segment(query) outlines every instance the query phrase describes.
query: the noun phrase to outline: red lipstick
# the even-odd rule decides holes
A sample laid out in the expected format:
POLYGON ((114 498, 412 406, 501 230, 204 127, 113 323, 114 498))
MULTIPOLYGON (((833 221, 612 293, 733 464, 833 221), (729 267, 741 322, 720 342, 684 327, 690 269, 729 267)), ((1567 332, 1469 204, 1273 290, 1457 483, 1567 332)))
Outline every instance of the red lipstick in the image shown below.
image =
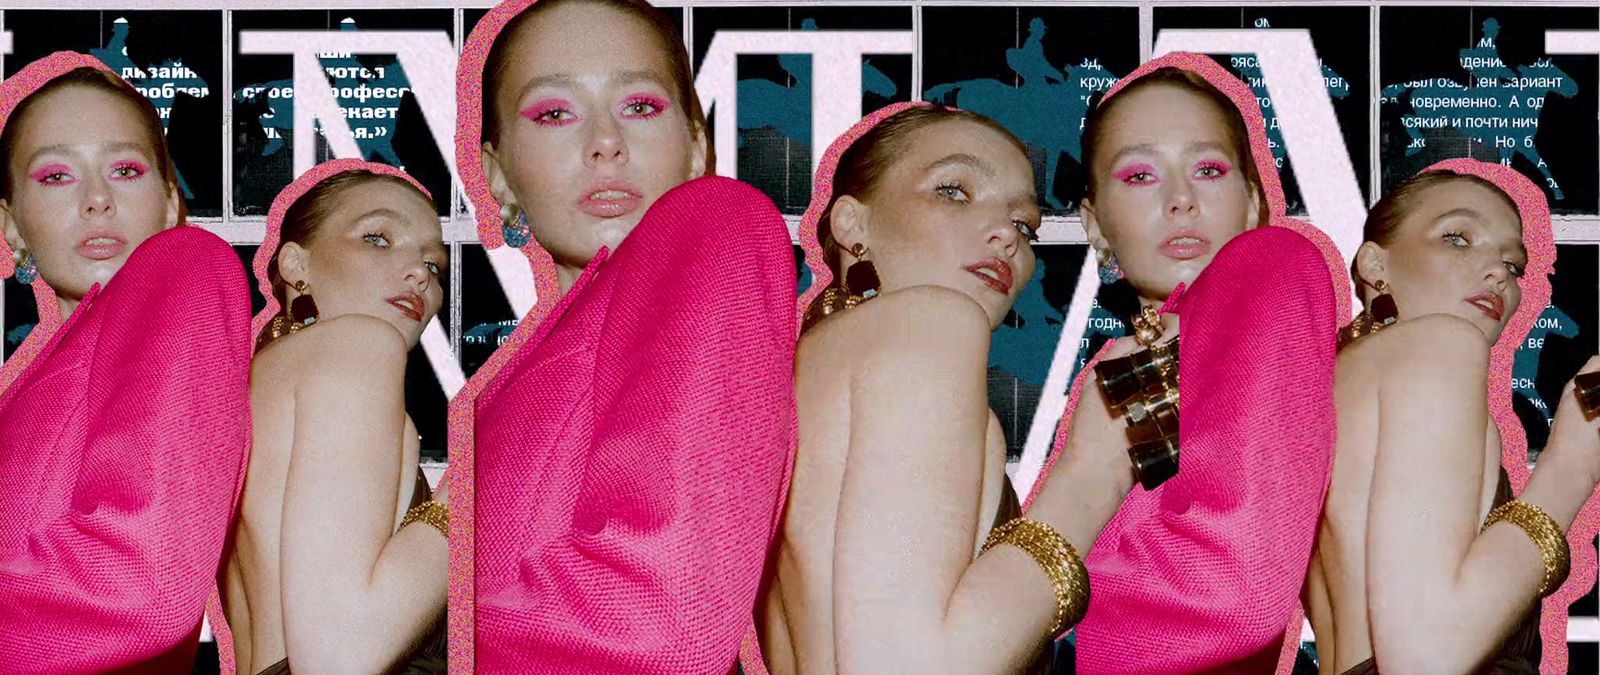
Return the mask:
POLYGON ((1014 284, 1013 272, 1009 264, 997 257, 990 257, 968 265, 962 268, 977 277, 993 290, 1002 295, 1008 295, 1014 284))
POLYGON ((1499 294, 1486 292, 1467 298, 1466 302, 1477 308, 1492 320, 1498 322, 1502 320, 1504 312, 1504 300, 1499 294))
POLYGON ((409 318, 419 323, 423 321, 423 310, 425 306, 425 301, 421 295, 413 292, 402 294, 388 298, 387 302, 398 309, 409 318))

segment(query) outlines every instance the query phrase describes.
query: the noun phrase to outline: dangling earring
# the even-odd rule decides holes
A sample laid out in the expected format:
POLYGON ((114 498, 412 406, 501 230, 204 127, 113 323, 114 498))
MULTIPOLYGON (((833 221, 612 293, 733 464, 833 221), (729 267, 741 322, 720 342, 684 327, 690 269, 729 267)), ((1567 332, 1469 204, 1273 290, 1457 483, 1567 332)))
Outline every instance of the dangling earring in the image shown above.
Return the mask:
POLYGON ((290 332, 295 332, 301 327, 312 325, 318 320, 318 309, 312 296, 308 291, 309 284, 303 280, 295 282, 294 287, 299 294, 290 304, 288 313, 291 323, 290 332))
POLYGON ((1337 347, 1341 349, 1357 339, 1376 332, 1395 323, 1398 318, 1398 309, 1393 297, 1388 291, 1389 286, 1384 280, 1378 280, 1372 286, 1379 293, 1368 301, 1366 309, 1356 315, 1350 323, 1339 331, 1337 347))
POLYGON ((30 252, 23 251, 21 262, 16 265, 14 275, 15 279, 20 283, 24 285, 31 285, 38 278, 36 265, 30 252))
POLYGON ((1378 291, 1378 295, 1374 296, 1369 304, 1368 310, 1374 323, 1378 327, 1385 327, 1393 324, 1398 319, 1398 310, 1393 297, 1388 291, 1388 284, 1382 280, 1378 280, 1373 287, 1378 291))
POLYGON ((873 263, 865 258, 868 252, 864 244, 859 242, 851 247, 850 252, 859 260, 847 270, 845 276, 846 291, 853 289, 862 301, 876 297, 880 283, 873 263))
POLYGON ((514 204, 508 204, 501 207, 502 231, 503 238, 508 246, 515 248, 520 248, 528 244, 530 237, 529 227, 525 213, 521 208, 514 204))
POLYGON ((1118 263, 1115 253, 1108 250, 1097 250, 1099 278, 1102 285, 1112 285, 1123 278, 1123 274, 1118 263))

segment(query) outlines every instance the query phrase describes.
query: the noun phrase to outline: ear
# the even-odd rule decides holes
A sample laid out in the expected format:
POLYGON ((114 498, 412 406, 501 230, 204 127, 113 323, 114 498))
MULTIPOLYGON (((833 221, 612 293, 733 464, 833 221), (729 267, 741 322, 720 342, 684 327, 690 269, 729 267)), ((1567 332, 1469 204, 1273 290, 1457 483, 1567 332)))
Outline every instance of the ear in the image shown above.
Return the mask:
POLYGON ((1112 247, 1102 231, 1092 201, 1086 197, 1080 201, 1080 214, 1087 241, 1098 251, 1108 253, 1112 252, 1112 247))
POLYGON ((278 254, 278 265, 279 275, 287 286, 293 287, 302 281, 312 283, 309 278, 309 252, 296 242, 287 242, 282 245, 278 254))
MULTIPOLYGON (((1355 267, 1364 283, 1368 285, 1374 285, 1381 280, 1387 282, 1387 262, 1388 252, 1375 242, 1367 241, 1362 243, 1357 252, 1355 259, 1355 267)), ((1363 296, 1363 289, 1356 288, 1358 296, 1363 296)))
POLYGON ((1262 190, 1259 186, 1248 183, 1246 183, 1249 205, 1246 220, 1246 230, 1252 230, 1264 224, 1260 222, 1262 202, 1262 190))
POLYGON ((16 220, 12 215, 12 208, 7 200, 0 198, 0 234, 3 234, 5 241, 14 253, 26 249, 26 243, 20 232, 20 228, 16 220))
POLYGON ((847 252, 859 243, 870 249, 872 244, 866 241, 868 232, 867 222, 870 217, 870 207, 850 195, 844 195, 835 200, 829 215, 832 238, 847 252))
POLYGON ((710 139, 706 136, 705 127, 692 130, 690 165, 690 180, 708 175, 707 159, 710 154, 709 149, 710 139))
POLYGON ((501 162, 492 143, 485 141, 482 146, 481 159, 483 172, 491 194, 501 206, 518 204, 516 197, 509 187, 505 177, 501 162))
POLYGON ((170 229, 178 225, 181 212, 181 197, 179 187, 174 183, 168 183, 168 194, 164 229, 170 229))

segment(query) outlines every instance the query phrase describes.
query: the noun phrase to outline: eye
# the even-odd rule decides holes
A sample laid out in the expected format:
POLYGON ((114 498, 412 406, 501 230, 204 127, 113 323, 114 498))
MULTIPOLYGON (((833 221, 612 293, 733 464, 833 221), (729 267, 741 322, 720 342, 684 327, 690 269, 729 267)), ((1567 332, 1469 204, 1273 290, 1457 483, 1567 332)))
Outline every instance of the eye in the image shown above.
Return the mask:
POLYGON ((1035 243, 1040 240, 1035 227, 1030 221, 1019 219, 1011 221, 1012 223, 1029 243, 1035 243))
POLYGON ((135 163, 129 162, 119 164, 113 167, 112 172, 112 177, 120 179, 132 179, 140 177, 146 173, 146 169, 142 165, 135 163))
POLYGON ((636 97, 629 99, 624 105, 623 112, 626 116, 645 118, 650 118, 660 114, 665 110, 666 106, 665 102, 651 97, 636 97))
POLYGON ((959 183, 946 183, 938 186, 934 192, 940 196, 948 200, 956 202, 968 202, 970 198, 959 183))
POLYGON ((1466 247, 1470 245, 1466 237, 1462 234, 1458 232, 1449 232, 1440 237, 1445 241, 1453 246, 1460 247, 1466 247))
POLYGON ((428 262, 424 264, 429 270, 432 275, 436 277, 441 275, 441 269, 439 265, 432 262, 428 262))
POLYGON ((1523 266, 1511 261, 1505 261, 1505 264, 1510 274, 1515 278, 1522 278, 1525 273, 1525 269, 1523 266))
POLYGON ((364 241, 378 248, 390 248, 390 242, 386 236, 380 233, 370 233, 362 236, 364 241))
POLYGON ((1220 178, 1228 175, 1228 167, 1219 163, 1213 162, 1203 162, 1196 172, 1197 176, 1203 178, 1220 178))

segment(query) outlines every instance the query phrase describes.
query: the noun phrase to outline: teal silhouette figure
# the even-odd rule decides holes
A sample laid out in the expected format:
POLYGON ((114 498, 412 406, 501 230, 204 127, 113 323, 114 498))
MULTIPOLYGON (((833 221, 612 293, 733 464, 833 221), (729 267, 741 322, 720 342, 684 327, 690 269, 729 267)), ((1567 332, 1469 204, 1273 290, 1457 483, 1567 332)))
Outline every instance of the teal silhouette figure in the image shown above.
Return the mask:
MULTIPOLYGON (((779 54, 777 58, 780 66, 794 82, 790 86, 762 78, 752 78, 737 80, 736 91, 738 103, 737 128, 741 130, 771 128, 787 139, 808 147, 811 143, 812 119, 812 59, 808 54, 779 54)), ((898 91, 896 84, 884 73, 863 59, 862 70, 863 91, 887 98, 894 96, 898 91)), ((807 18, 802 21, 801 31, 814 31, 818 29, 815 19, 807 18)), ((743 148, 744 140, 741 134, 738 143, 743 148)))
POLYGON ((1525 66, 1509 67, 1500 59, 1496 43, 1500 25, 1495 18, 1483 21, 1483 36, 1476 47, 1459 50, 1460 60, 1471 81, 1466 85, 1444 78, 1389 85, 1382 90, 1383 103, 1407 100, 1414 114, 1401 117, 1410 139, 1405 155, 1412 156, 1427 146, 1422 129, 1449 128, 1498 151, 1500 164, 1509 165, 1514 155, 1521 155, 1540 171, 1555 202, 1564 199, 1564 193, 1533 142, 1544 104, 1551 93, 1569 99, 1578 93, 1578 84, 1547 57, 1525 66))
MULTIPOLYGON (((157 110, 164 130, 170 126, 170 111, 179 92, 200 98, 210 97, 209 86, 201 77, 178 60, 168 59, 156 64, 141 66, 132 61, 127 52, 127 41, 131 26, 125 17, 114 19, 112 38, 104 47, 89 50, 92 55, 141 91, 157 110), (172 95, 163 95, 170 90, 172 95)), ((176 171, 178 186, 185 199, 193 199, 194 195, 180 171, 176 171)))
MULTIPOLYGON (((397 120, 389 112, 400 107, 401 97, 368 96, 362 101, 360 97, 340 96, 339 91, 349 88, 390 89, 409 88, 409 83, 397 61, 392 65, 368 69, 367 77, 362 76, 363 65, 351 55, 335 58, 322 58, 321 62, 335 93, 335 101, 347 111, 347 123, 364 158, 377 160, 395 167, 403 166, 391 145, 397 120), (348 112, 353 109, 375 112, 382 110, 383 117, 371 118, 348 117, 348 112)), ((259 123, 269 139, 260 156, 269 156, 284 148, 283 132, 294 130, 294 98, 272 97, 268 93, 273 90, 290 91, 294 81, 290 78, 245 87, 234 93, 234 101, 241 103, 257 103, 265 97, 268 104, 267 111, 259 115, 259 123), (244 95, 247 90, 252 92, 250 96, 244 95)), ((347 18, 340 23, 340 31, 356 31, 354 19, 347 18)))
POLYGON ((1068 67, 1064 72, 1048 62, 1042 45, 1047 26, 1041 18, 1030 20, 1028 36, 1021 47, 1006 49, 1006 63, 1016 76, 1016 84, 985 78, 938 84, 925 91, 924 99, 980 113, 992 118, 1015 134, 1029 146, 1042 150, 1045 161, 1045 198, 1054 209, 1066 208, 1055 194, 1055 174, 1062 153, 1081 161, 1081 122, 1087 112, 1090 97, 1096 92, 1108 90, 1118 78, 1095 61, 1087 60, 1081 65, 1068 67))

